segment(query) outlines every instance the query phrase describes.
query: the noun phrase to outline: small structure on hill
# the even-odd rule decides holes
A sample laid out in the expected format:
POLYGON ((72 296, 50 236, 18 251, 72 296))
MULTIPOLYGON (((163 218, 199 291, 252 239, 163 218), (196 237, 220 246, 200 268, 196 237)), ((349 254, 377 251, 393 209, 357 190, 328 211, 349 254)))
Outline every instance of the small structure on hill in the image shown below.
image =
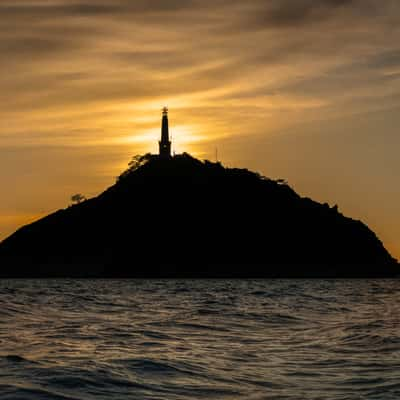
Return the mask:
POLYGON ((159 142, 159 156, 162 158, 170 158, 171 156, 171 142, 169 138, 168 112, 168 108, 164 107, 162 111, 162 122, 161 135, 161 139, 159 142))

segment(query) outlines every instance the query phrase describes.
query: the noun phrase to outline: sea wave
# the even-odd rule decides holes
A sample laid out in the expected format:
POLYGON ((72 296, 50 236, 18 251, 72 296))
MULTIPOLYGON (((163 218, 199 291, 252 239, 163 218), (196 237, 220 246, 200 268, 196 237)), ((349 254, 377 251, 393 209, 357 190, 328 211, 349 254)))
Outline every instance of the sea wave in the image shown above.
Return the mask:
POLYGON ((396 280, 299 280, 295 281, 277 280, 178 280, 143 281, 131 280, 0 280, 0 400, 33 399, 103 400, 114 399, 326 399, 338 400, 363 398, 391 400, 400 398, 400 336, 398 331, 400 320, 400 281, 396 280))

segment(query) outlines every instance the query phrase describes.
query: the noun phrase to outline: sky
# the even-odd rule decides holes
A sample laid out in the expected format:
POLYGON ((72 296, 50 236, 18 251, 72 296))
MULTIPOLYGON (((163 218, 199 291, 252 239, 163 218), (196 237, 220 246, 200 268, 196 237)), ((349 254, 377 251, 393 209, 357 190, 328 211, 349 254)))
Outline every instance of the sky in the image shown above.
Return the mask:
POLYGON ((21 226, 68 205, 73 194, 80 193, 92 198, 112 184, 134 155, 157 151, 162 107, 167 104, 174 150, 178 153, 186 151, 202 159, 214 160, 217 148, 219 160, 228 166, 249 168, 273 179, 283 178, 301 195, 334 205, 344 214, 363 221, 378 235, 392 255, 400 259, 400 131, 400 2, 395 0, 54 0, 0 0, 0 183, 2 190, 0 206, 0 241, 21 226))

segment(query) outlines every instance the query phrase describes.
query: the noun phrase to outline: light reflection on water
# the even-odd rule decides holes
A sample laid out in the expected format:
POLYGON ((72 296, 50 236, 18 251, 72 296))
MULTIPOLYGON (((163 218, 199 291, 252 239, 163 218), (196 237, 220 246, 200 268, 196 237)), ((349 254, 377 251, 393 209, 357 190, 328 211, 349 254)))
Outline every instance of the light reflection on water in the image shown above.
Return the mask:
POLYGON ((400 281, 396 280, 237 280, 175 280, 146 281, 124 280, 48 280, 38 281, 10 280, 0 282, 0 399, 250 399, 288 398, 293 399, 400 399, 400 281))

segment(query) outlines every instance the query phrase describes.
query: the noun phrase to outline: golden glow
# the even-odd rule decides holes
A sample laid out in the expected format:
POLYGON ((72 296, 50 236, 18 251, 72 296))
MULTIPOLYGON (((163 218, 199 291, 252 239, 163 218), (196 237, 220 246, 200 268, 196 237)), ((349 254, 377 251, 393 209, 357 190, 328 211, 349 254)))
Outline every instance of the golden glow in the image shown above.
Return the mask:
POLYGON ((6 237, 15 231, 17 227, 19 227, 33 222, 46 215, 45 213, 41 214, 28 214, 20 213, 22 214, 11 215, 13 214, 0 215, 0 224, 1 228, 0 233, 0 239, 6 237))
POLYGON ((200 3, 168 1, 114 1, 25 0, 0 2, 2 20, 0 80, 0 181, 3 187, 0 208, 0 239, 35 216, 67 206, 70 195, 80 191, 90 198, 114 182, 116 176, 124 170, 132 155, 158 151, 162 106, 168 105, 173 150, 177 153, 188 152, 198 157, 213 159, 217 147, 220 160, 229 165, 247 167, 269 176, 286 178, 302 195, 339 205, 344 213, 362 219, 383 238, 388 247, 400 258, 400 212, 400 191, 393 188, 400 170, 398 129, 400 119, 398 96, 400 92, 398 2, 379 3, 379 13, 373 13, 361 2, 322 2, 316 9, 313 2, 298 0, 302 8, 289 1, 216 2, 205 0, 200 3))

